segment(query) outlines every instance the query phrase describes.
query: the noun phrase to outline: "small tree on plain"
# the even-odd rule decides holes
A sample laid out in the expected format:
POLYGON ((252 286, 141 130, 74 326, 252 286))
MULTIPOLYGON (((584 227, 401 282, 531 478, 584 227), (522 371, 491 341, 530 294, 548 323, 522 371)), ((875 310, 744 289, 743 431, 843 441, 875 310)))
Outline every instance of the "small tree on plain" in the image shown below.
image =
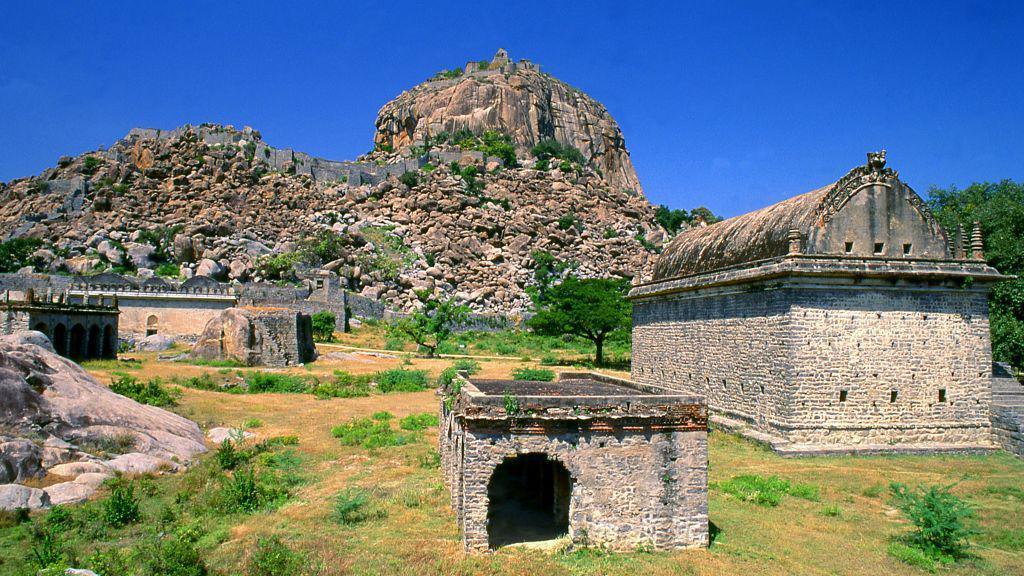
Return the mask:
POLYGON ((417 344, 420 348, 426 352, 427 357, 434 357, 439 346, 445 341, 450 338, 454 330, 466 322, 470 310, 464 305, 458 304, 454 299, 440 300, 430 297, 429 293, 419 292, 417 296, 423 304, 423 308, 409 316, 394 320, 388 327, 389 333, 393 335, 407 337, 417 344))
POLYGON ((540 304, 536 314, 526 324, 538 333, 557 336, 569 334, 586 338, 595 344, 595 363, 600 366, 603 362, 603 345, 608 335, 615 331, 629 326, 631 319, 631 307, 624 297, 628 287, 628 281, 621 279, 580 279, 570 276, 561 283, 548 289, 544 299, 540 304))
POLYGON ((334 339, 334 333, 336 322, 336 315, 329 311, 320 311, 311 316, 313 336, 315 341, 320 342, 332 342, 334 339))

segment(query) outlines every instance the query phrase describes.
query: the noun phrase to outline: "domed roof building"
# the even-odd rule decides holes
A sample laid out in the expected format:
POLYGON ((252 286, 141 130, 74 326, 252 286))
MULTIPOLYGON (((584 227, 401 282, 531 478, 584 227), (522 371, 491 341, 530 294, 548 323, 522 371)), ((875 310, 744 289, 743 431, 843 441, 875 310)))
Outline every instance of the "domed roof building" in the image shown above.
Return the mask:
POLYGON ((632 380, 705 395, 713 420, 766 441, 782 453, 911 450, 971 450, 992 448, 989 417, 991 365, 987 296, 991 283, 1005 278, 983 260, 982 238, 977 226, 969 242, 963 230, 944 231, 924 201, 889 168, 883 152, 868 154, 868 161, 833 184, 713 225, 684 231, 668 245, 655 264, 653 281, 633 286, 630 296, 634 305, 632 380))

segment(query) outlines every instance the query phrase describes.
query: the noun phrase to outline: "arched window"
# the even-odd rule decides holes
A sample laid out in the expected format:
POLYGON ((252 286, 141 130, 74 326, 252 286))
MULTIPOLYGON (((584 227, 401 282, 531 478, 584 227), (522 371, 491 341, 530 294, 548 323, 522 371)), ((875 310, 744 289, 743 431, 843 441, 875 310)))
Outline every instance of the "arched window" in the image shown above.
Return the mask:
POLYGON ((46 322, 38 322, 33 328, 33 330, 44 333, 49 338, 50 336, 46 322))
POLYGON ((149 336, 154 335, 158 333, 158 319, 156 315, 151 315, 147 318, 146 327, 146 335, 149 336))
POLYGON ((495 548, 513 543, 552 540, 568 533, 570 501, 572 490, 570 473, 560 461, 550 459, 544 453, 529 453, 507 458, 495 468, 488 485, 488 536, 490 547, 495 548))

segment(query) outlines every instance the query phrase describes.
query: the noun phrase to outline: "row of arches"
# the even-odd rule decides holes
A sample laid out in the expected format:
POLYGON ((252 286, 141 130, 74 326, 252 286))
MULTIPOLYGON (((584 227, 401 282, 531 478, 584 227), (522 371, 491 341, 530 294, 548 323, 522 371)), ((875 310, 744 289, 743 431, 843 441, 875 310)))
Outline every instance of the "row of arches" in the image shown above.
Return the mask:
POLYGON ((77 360, 106 358, 111 359, 116 358, 117 346, 117 334, 113 325, 87 324, 79 322, 71 324, 70 329, 64 322, 59 322, 51 327, 45 322, 38 322, 32 328, 46 335, 51 341, 56 352, 62 356, 77 360))

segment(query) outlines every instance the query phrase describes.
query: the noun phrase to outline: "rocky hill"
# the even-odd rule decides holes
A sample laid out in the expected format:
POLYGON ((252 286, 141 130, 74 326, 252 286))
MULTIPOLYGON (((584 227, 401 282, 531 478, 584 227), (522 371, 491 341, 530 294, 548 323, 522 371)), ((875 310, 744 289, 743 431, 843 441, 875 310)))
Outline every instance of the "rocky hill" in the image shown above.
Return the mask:
POLYGON ((464 69, 443 72, 431 79, 405 92, 384 106, 377 115, 375 143, 395 149, 424 143, 441 133, 454 134, 464 129, 479 134, 489 129, 510 135, 520 154, 524 154, 543 140, 552 139, 578 149, 586 159, 589 166, 600 173, 612 189, 642 193, 642 188, 629 156, 621 130, 604 106, 581 91, 541 71, 538 65, 528 61, 512 62, 501 48, 491 61, 469 62, 464 69))
MULTIPOLYGON (((207 275, 233 281, 287 281, 306 268, 325 268, 341 275, 352 289, 404 309, 418 305, 414 291, 428 290, 442 296, 459 296, 477 310, 506 314, 522 313, 529 305, 525 289, 533 280, 533 252, 544 251, 575 265, 582 276, 648 275, 650 257, 666 237, 650 205, 638 189, 620 184, 636 178, 613 120, 593 101, 578 94, 575 100, 559 100, 561 110, 586 102, 573 117, 588 118, 598 109, 604 123, 588 120, 572 128, 570 142, 583 142, 600 127, 619 136, 587 150, 590 158, 581 163, 555 158, 541 169, 522 145, 540 133, 513 122, 500 134, 492 124, 473 125, 473 129, 491 130, 489 140, 473 134, 459 142, 423 143, 414 140, 396 150, 389 145, 351 162, 334 162, 267 145, 258 131, 214 125, 188 126, 167 132, 137 129, 107 149, 63 159, 38 176, 0 184, 0 240, 27 236, 41 241, 31 261, 37 270, 85 273, 110 268, 139 270, 142 275, 207 275), (517 154, 501 153, 501 145, 513 142, 517 154), (500 136, 497 156, 492 156, 494 133, 500 136), (618 172, 593 166, 619 166, 618 172)), ((405 94, 383 110, 397 110, 405 94)), ((522 72, 501 75, 504 83, 522 72)))

